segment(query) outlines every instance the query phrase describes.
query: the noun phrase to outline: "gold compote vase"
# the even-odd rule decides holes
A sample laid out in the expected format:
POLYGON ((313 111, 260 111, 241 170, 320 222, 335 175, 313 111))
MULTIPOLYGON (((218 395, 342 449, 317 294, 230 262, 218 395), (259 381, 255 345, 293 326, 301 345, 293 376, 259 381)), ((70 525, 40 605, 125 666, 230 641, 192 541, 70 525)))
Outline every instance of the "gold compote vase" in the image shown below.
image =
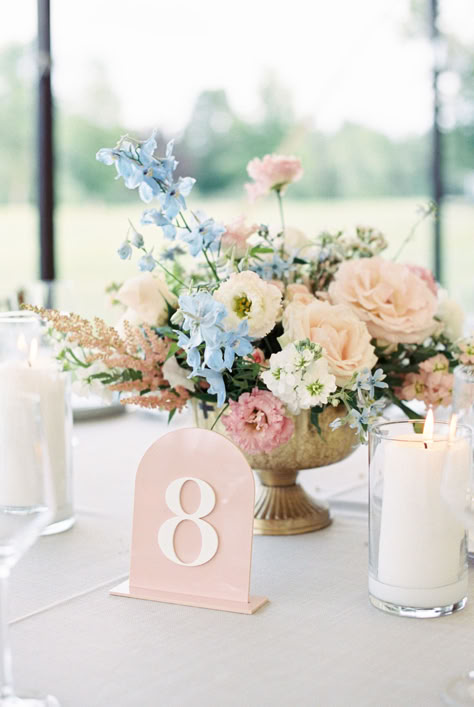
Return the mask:
MULTIPOLYGON (((358 446, 358 437, 354 431, 346 425, 332 431, 329 426, 332 421, 347 414, 343 405, 337 407, 327 406, 319 417, 321 435, 311 422, 310 411, 304 411, 293 417, 295 429, 292 438, 285 444, 268 453, 250 454, 243 452, 249 463, 260 478, 261 485, 257 493, 254 518, 254 533, 265 535, 290 535, 311 532, 324 528, 332 522, 327 508, 319 504, 308 495, 297 481, 298 471, 328 465, 344 459, 358 446)), ((205 429, 211 429, 217 417, 216 409, 211 405, 193 400, 194 417, 196 425, 205 429)), ((219 419, 213 430, 228 437, 225 428, 219 419)))

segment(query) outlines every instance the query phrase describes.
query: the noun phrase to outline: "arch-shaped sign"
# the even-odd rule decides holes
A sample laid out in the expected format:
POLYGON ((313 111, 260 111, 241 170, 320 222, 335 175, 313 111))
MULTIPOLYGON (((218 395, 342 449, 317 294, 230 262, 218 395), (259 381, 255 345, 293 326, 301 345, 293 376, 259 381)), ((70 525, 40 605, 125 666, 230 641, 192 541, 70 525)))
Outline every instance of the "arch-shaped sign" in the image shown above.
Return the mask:
POLYGON ((253 614, 268 599, 249 596, 255 490, 253 474, 244 456, 234 444, 218 433, 196 428, 187 428, 169 432, 151 445, 140 462, 136 477, 131 553, 130 578, 110 592, 117 595, 253 614))

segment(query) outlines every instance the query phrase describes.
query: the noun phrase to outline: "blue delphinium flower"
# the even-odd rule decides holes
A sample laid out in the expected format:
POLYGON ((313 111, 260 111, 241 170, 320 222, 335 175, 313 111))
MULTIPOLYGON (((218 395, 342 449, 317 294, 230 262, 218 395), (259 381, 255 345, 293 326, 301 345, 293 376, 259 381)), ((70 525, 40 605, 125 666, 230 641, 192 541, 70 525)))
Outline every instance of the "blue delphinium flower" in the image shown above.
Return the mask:
POLYGON ((132 255, 132 248, 129 241, 125 240, 121 245, 117 251, 117 252, 119 256, 122 260, 130 259, 132 255))
POLYGON ((167 192, 172 183, 173 170, 177 167, 177 162, 172 154, 173 142, 168 143, 165 158, 161 160, 153 156, 157 146, 155 130, 152 134, 144 143, 135 145, 127 139, 123 139, 115 149, 103 148, 97 152, 96 158, 107 165, 115 164, 117 172, 117 178, 122 177, 127 188, 132 189, 138 188, 140 198, 147 203, 155 197, 167 192))
POLYGON ((144 254, 139 260, 138 263, 138 268, 142 271, 153 271, 156 266, 156 261, 154 257, 151 252, 144 254))
POLYGON ((142 248, 144 245, 144 239, 142 235, 136 231, 135 230, 131 239, 131 243, 137 248, 142 248))
POLYGON ((224 366, 230 371, 232 368, 236 355, 241 356, 249 355, 253 351, 253 347, 248 335, 248 320, 244 319, 240 323, 237 329, 225 333, 222 341, 222 345, 224 348, 224 366))
POLYGON ((198 212, 193 219, 192 227, 190 232, 186 231, 181 231, 181 239, 188 243, 191 255, 195 257, 201 253, 204 248, 214 251, 218 250, 220 240, 226 229, 223 225, 216 222, 211 218, 207 218, 204 213, 198 212))
POLYGON ((160 256, 160 259, 166 261, 174 261, 177 256, 184 255, 185 251, 179 246, 172 247, 163 251, 160 256))
POLYGON ((222 373, 204 368, 198 371, 198 375, 204 378, 209 384, 208 393, 217 395, 217 406, 221 408, 224 404, 226 399, 226 389, 222 373))
POLYGON ((135 188, 138 184, 137 178, 140 168, 136 160, 128 153, 118 147, 116 148, 103 148, 98 151, 96 155, 97 160, 109 166, 115 164, 117 174, 116 179, 123 178, 126 186, 131 189, 135 188))
POLYGON ((170 185, 166 193, 161 195, 161 199, 163 212, 167 218, 171 220, 175 218, 180 211, 186 209, 186 204, 185 197, 189 196, 196 180, 190 177, 179 178, 177 182, 170 185))
POLYGON ((171 240, 175 239, 177 230, 175 225, 163 213, 157 209, 153 208, 144 211, 141 218, 141 223, 145 225, 153 224, 162 228, 165 238, 171 240))
POLYGON ((222 322, 227 315, 227 311, 224 305, 214 300, 210 293, 202 291, 191 295, 180 295, 179 300, 179 313, 183 316, 182 327, 183 331, 179 331, 178 346, 186 352, 188 365, 192 368, 189 378, 196 376, 204 377, 210 385, 209 392, 218 396, 218 407, 224 403, 226 395, 224 380, 222 374, 225 368, 231 371, 236 355, 243 356, 250 354, 253 348, 248 335, 248 320, 243 320, 236 330, 227 331, 224 327, 222 322), (203 351, 201 344, 205 345, 203 351))
POLYGON ((223 329, 220 325, 227 314, 226 308, 222 303, 218 302, 207 292, 200 292, 190 295, 181 295, 179 298, 179 306, 184 318, 182 328, 186 331, 190 331, 190 347, 199 346, 203 341, 210 346, 216 346, 221 336, 223 329))

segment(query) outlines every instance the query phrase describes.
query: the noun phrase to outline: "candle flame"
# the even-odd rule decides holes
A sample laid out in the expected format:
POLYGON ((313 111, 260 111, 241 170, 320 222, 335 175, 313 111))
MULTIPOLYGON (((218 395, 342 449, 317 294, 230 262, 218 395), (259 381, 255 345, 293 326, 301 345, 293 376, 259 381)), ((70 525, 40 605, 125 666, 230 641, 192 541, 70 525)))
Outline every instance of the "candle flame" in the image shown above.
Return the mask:
POLYGON ((432 408, 430 408, 427 414, 423 430, 423 436, 424 442, 433 441, 434 427, 434 416, 432 408))
POLYGON ((449 441, 451 442, 455 440, 456 438, 457 416, 457 413, 453 413, 450 420, 449 427, 449 441))
POLYGON ((38 340, 35 338, 33 338, 30 345, 30 350, 28 362, 30 366, 32 366, 36 360, 38 351, 38 340))
POLYGON ((27 344, 26 339, 23 333, 21 333, 18 337, 17 344, 17 350, 23 353, 27 351, 27 344))

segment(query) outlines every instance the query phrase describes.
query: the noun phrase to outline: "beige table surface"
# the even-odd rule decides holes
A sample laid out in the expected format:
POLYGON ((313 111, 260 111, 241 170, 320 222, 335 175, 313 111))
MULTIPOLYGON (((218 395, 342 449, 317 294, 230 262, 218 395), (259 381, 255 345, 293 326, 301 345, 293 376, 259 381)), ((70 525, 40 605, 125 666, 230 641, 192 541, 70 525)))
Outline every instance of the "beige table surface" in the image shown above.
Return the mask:
MULTIPOLYGON (((252 616, 248 616, 109 596, 108 590, 127 576, 134 477, 137 465, 146 448, 166 430, 165 417, 129 412, 121 417, 75 424, 75 460, 77 523, 73 529, 60 535, 42 538, 13 571, 11 609, 16 684, 54 693, 64 707, 203 707, 329 706, 420 707, 442 704, 439 694, 451 676, 474 665, 474 618, 472 604, 456 615, 434 620, 412 620, 389 616, 372 608, 367 600, 367 518, 337 516, 330 528, 316 533, 290 537, 254 537, 252 593, 269 596, 271 603, 252 616)), ((327 496, 366 479, 366 449, 360 449, 339 465, 301 474, 306 489, 327 496)), ((173 425, 189 426, 191 420, 184 416, 173 425)))

